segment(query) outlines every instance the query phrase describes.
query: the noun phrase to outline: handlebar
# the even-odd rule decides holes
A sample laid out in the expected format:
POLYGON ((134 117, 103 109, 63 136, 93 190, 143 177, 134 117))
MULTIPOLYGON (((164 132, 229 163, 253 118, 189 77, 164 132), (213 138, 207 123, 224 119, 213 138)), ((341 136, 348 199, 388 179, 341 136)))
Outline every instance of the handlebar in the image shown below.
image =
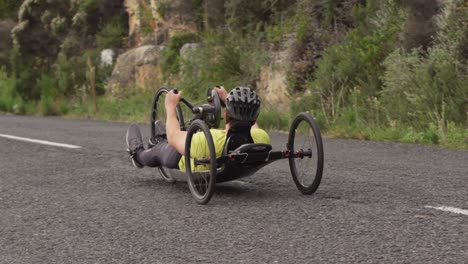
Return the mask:
MULTIPOLYGON (((216 107, 211 105, 206 104, 199 106, 195 106, 186 99, 182 97, 181 100, 189 109, 191 109, 193 114, 200 114, 212 112, 212 113, 214 112, 216 107)), ((178 90, 179 89, 175 88, 173 90, 175 94, 178 94, 178 90)))

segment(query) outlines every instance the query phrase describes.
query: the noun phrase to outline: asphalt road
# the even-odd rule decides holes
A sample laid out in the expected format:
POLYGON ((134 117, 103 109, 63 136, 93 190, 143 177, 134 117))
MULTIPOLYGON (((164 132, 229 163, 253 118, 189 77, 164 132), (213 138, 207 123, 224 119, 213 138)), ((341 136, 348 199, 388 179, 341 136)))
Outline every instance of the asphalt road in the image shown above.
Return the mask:
MULTIPOLYGON (((168 184, 161 179, 155 169, 137 169, 132 167, 125 151, 125 132, 128 124, 120 123, 54 118, 22 117, 0 115, 0 134, 78 145, 81 149, 71 149, 26 142, 0 137, 0 263, 468 263, 468 215, 443 211, 428 207, 448 206, 468 210, 468 150, 450 150, 429 146, 382 142, 330 139, 324 140, 325 166, 323 181, 317 193, 311 196, 301 195, 292 182, 287 161, 274 163, 242 181, 219 185, 211 202, 205 206, 198 205, 193 201, 186 183, 168 184)), ((286 134, 270 133, 274 148, 282 148, 287 141, 286 134)), ((150 126, 142 125, 146 140, 150 126)))

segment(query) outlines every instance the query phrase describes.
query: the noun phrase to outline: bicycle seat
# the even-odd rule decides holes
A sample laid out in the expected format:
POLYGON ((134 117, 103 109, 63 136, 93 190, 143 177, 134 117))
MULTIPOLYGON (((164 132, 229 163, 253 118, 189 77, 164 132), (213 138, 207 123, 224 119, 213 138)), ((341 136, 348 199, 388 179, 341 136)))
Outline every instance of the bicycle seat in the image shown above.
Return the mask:
POLYGON ((258 143, 247 143, 249 144, 244 144, 239 147, 230 153, 259 153, 268 152, 272 150, 272 146, 270 144, 258 143))
POLYGON ((238 148, 242 145, 250 143, 254 143, 254 142, 250 134, 252 124, 249 122, 243 122, 237 121, 232 123, 231 127, 227 134, 227 137, 225 145, 225 152, 223 153, 229 153, 238 148))

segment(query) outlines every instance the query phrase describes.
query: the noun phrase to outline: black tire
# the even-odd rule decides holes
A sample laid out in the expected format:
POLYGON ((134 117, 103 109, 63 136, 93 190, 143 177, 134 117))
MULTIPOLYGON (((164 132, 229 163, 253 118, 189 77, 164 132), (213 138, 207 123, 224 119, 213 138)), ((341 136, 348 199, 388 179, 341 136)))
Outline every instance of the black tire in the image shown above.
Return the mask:
POLYGON ((214 107, 211 120, 205 120, 205 121, 211 129, 212 128, 219 128, 220 122, 222 118, 221 116, 222 110, 222 108, 221 101, 217 92, 213 89, 211 90, 210 91, 211 95, 209 97, 209 101, 214 107))
POLYGON ((214 192, 216 180, 216 169, 217 165, 215 147, 211 134, 207 125, 201 120, 194 120, 188 129, 185 145, 185 168, 188 180, 189 187, 192 194, 197 203, 202 204, 208 203, 214 192), (196 132, 203 133, 206 140, 206 144, 196 145, 192 145, 192 140, 196 132), (197 166, 205 166, 205 170, 201 172, 192 170, 191 161, 192 157, 196 168, 198 160, 204 163, 197 166), (199 157, 193 157, 196 153, 199 157))
POLYGON ((289 131, 288 148, 291 154, 302 150, 306 152, 310 151, 311 156, 305 156, 301 158, 295 158, 293 154, 289 159, 290 168, 293 180, 299 190, 304 194, 310 195, 316 191, 320 184, 323 172, 324 160, 323 144, 319 128, 313 118, 308 113, 301 113, 297 115, 292 124, 289 131), (301 147, 300 141, 305 140, 301 147), (306 146, 306 143, 311 144, 306 146), (300 177, 304 175, 306 177, 300 177))
MULTIPOLYGON (((154 96, 151 114, 151 128, 150 135, 151 135, 149 144, 150 146, 154 145, 155 139, 155 123, 158 119, 165 123, 166 119, 165 107, 164 103, 165 95, 169 92, 169 88, 161 87, 154 96)), ((169 183, 173 183, 176 181, 172 177, 168 175, 164 168, 160 167, 158 169, 162 178, 169 183)), ((180 105, 178 105, 176 110, 177 112, 177 117, 182 128, 184 128, 184 120, 180 105)))
POLYGON ((158 168, 160 175, 163 179, 165 181, 172 184, 176 182, 176 180, 171 177, 171 176, 167 174, 166 170, 162 167, 158 167, 158 168))
MULTIPOLYGON (((151 114, 151 139, 154 139, 155 135, 155 123, 157 120, 166 121, 166 117, 165 106, 164 102, 165 96, 170 90, 167 88, 163 87, 158 90, 153 99, 153 102, 151 114)), ((176 109, 178 121, 180 126, 182 130, 186 130, 185 127, 184 118, 182 110, 180 104, 179 104, 176 109)))

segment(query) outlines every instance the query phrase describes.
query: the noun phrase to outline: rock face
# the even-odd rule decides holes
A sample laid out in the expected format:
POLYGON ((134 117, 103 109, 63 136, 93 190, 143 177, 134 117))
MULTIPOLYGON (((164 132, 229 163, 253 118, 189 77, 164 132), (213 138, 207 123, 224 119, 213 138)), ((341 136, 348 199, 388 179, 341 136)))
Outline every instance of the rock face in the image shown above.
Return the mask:
POLYGON ((414 48, 422 47, 425 51, 430 46, 437 29, 436 26, 435 16, 440 12, 441 4, 438 0, 408 0, 403 2, 408 9, 408 18, 403 35, 402 33, 403 47, 408 51, 414 48))
POLYGON ((152 45, 159 45, 164 42, 177 33, 191 32, 195 32, 197 28, 197 18, 194 11, 195 6, 192 0, 170 0, 159 1, 153 0, 149 1, 135 0, 124 0, 129 19, 129 37, 131 46, 152 45))
POLYGON ((257 90, 259 95, 267 108, 270 107, 274 107, 276 110, 288 112, 288 100, 289 96, 287 86, 287 71, 275 69, 272 65, 262 67, 259 79, 257 83, 257 90))
POLYGON ((161 46, 171 37, 179 33, 196 32, 197 28, 197 18, 194 11, 194 0, 153 0, 149 1, 137 0, 124 0, 124 4, 129 18, 129 46, 136 47, 120 55, 108 84, 108 92, 114 94, 118 94, 124 89, 136 87, 143 88, 158 86, 162 77, 159 65, 161 46))
POLYGON ((256 84, 258 93, 267 107, 272 106, 277 110, 287 112, 289 108, 289 98, 290 98, 288 86, 288 77, 294 52, 294 38, 289 38, 282 43, 277 51, 271 52, 271 63, 268 65, 264 65, 261 69, 259 78, 256 84))
POLYGON ((160 58, 161 47, 152 45, 148 45, 133 49, 132 49, 120 55, 118 58, 111 77, 108 84, 108 91, 112 94, 117 95, 122 92, 122 89, 135 86, 138 88, 146 88, 160 85, 159 84, 159 80, 161 79, 161 71, 158 65, 160 58))
POLYGON ((196 52, 196 51, 200 46, 200 44, 198 43, 185 43, 180 50, 180 56, 185 59, 190 59, 191 53, 196 52))
MULTIPOLYGON (((148 1, 138 0, 124 0, 129 19, 129 32, 130 46, 139 48, 133 49, 119 56, 108 86, 108 91, 114 94, 126 89, 136 87, 145 88, 159 85, 161 78, 161 71, 158 65, 160 50, 157 46, 162 45, 173 36, 180 33, 195 32, 200 25, 206 28, 214 28, 224 25, 227 12, 225 0, 204 0, 200 1, 186 0, 152 0, 148 1), (202 15, 197 17, 197 13, 202 15), (146 31, 151 28, 151 32, 146 31)), ((290 43, 286 43, 281 50, 273 54, 273 63, 262 68, 256 88, 266 104, 284 110, 288 110, 288 91, 287 86, 288 66, 284 66, 290 62, 290 52, 288 48, 290 43)), ((183 59, 190 59, 190 53, 198 49, 198 44, 190 43, 184 45, 179 53, 183 59)), ((244 4, 254 5, 263 10, 258 3, 245 1, 234 4, 246 8, 244 4)), ((282 7, 292 5, 295 1, 279 0, 282 7)))
POLYGON ((128 24, 129 26, 129 35, 131 36, 137 33, 140 29, 141 24, 140 7, 140 1, 138 0, 125 0, 124 3, 128 16, 129 20, 128 24))

